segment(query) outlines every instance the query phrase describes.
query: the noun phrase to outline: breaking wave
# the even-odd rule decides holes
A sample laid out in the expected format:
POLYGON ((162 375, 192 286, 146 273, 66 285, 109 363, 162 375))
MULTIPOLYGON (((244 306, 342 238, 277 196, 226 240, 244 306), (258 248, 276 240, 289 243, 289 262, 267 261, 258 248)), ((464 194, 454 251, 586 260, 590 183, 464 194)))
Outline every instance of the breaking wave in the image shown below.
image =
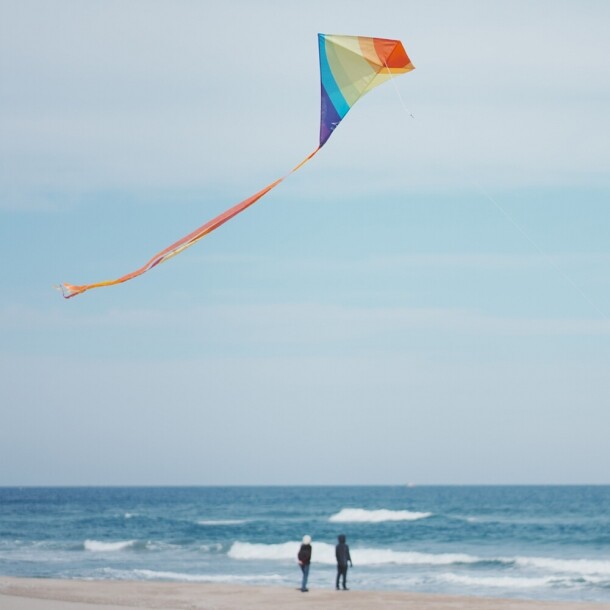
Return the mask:
POLYGON ((514 559, 515 564, 520 567, 531 567, 556 573, 573 574, 577 574, 589 576, 610 576, 610 560, 574 559, 561 559, 538 557, 518 557, 514 559))
POLYGON ((248 522, 247 520, 243 519, 227 519, 223 520, 221 519, 219 520, 201 520, 197 521, 198 524, 204 526, 216 526, 237 525, 244 524, 248 522))
POLYGON ((275 574, 232 575, 226 574, 192 574, 179 572, 151 570, 147 569, 121 570, 107 568, 103 571, 106 577, 119 580, 160 580, 182 582, 209 583, 262 583, 267 582, 271 583, 282 582, 282 576, 275 574))
POLYGON ((550 587, 566 589, 579 589, 589 587, 606 588, 610 586, 610 580, 602 578, 576 574, 572 575, 549 574, 542 576, 474 576, 461 574, 447 573, 437 576, 438 580, 446 583, 469 587, 496 589, 502 589, 506 591, 515 590, 540 589, 550 587))
POLYGON ((519 589, 538 588, 547 586, 553 583, 554 579, 551 577, 535 577, 491 576, 493 577, 461 575, 450 573, 437 576, 438 579, 447 583, 461 585, 469 587, 483 587, 509 589, 519 589))
POLYGON ((116 552, 128 549, 142 548, 146 548, 147 544, 134 540, 108 542, 93 540, 84 540, 83 546, 85 550, 95 552, 116 552))
POLYGON ((390 510, 386 509, 368 510, 360 508, 343 508, 340 512, 333 515, 329 518, 329 522, 342 523, 347 523, 351 522, 358 523, 376 523, 396 521, 412 521, 427 518, 433 514, 429 512, 417 512, 405 510, 390 510))
MULTIPOLYGON (((444 565, 477 563, 486 560, 466 554, 454 554, 450 553, 434 554, 398 551, 387 549, 361 548, 351 548, 351 554, 354 564, 361 565, 444 565)), ((300 542, 294 541, 277 544, 256 544, 236 541, 227 552, 230 558, 241 560, 286 560, 296 561, 296 555, 300 546, 300 542)), ((327 543, 313 541, 313 556, 316 563, 336 565, 335 547, 327 543)))

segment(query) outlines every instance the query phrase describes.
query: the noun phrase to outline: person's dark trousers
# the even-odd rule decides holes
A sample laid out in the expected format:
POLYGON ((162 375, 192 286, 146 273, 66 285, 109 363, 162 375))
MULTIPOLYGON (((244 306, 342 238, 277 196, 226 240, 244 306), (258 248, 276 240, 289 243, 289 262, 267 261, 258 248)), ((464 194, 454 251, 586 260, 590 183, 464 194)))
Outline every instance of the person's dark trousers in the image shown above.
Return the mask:
POLYGON ((345 590, 346 588, 346 579, 348 566, 346 565, 343 566, 338 564, 337 569, 336 588, 339 589, 339 584, 341 576, 342 578, 342 585, 345 590))
POLYGON ((305 564, 300 566, 303 574, 302 582, 301 591, 305 592, 308 591, 307 586, 308 577, 310 565, 309 564, 305 564))

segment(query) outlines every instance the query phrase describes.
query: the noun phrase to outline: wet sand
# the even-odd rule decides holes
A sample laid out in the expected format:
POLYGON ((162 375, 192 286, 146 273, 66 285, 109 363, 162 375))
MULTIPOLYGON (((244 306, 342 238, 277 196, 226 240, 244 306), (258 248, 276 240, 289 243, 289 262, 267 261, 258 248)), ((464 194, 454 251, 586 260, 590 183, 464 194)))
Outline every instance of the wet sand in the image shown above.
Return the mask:
POLYGON ((27 579, 0 577, 0 610, 117 610, 123 608, 133 608, 165 610, 240 610, 244 609, 271 610, 299 610, 309 608, 329 610, 361 610, 384 609, 421 610, 610 610, 610 603, 531 601, 452 596, 399 592, 383 592, 351 590, 346 592, 329 589, 312 589, 307 594, 291 588, 208 584, 126 581, 94 581, 27 579))

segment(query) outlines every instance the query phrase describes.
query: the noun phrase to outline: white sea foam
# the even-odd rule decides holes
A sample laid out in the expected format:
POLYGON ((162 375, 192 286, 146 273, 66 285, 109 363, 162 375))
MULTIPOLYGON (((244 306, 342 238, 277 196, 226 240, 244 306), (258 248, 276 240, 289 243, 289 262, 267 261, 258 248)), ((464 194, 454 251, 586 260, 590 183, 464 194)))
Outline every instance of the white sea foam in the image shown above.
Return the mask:
MULTIPOLYGON (((363 548, 351 548, 351 555, 354 563, 361 566, 368 565, 448 565, 480 562, 481 558, 465 554, 434 554, 398 551, 387 549, 363 548)), ((227 555, 232 559, 247 560, 257 560, 296 561, 296 556, 300 545, 300 541, 295 541, 278 544, 253 544, 238 541, 233 543, 227 555)), ((336 563, 335 552, 335 547, 327 543, 313 541, 313 556, 316 563, 332 565, 336 563)))
POLYGON ((465 521, 469 523, 476 523, 481 521, 482 520, 478 517, 472 516, 462 516, 456 515, 458 516, 448 517, 461 521, 465 521))
POLYGON ((231 575, 227 574, 191 574, 178 572, 164 571, 159 571, 144 569, 137 569, 126 573, 126 578, 134 578, 142 580, 168 580, 184 582, 234 583, 245 582, 243 583, 256 582, 282 582, 283 578, 280 575, 274 574, 231 575))
POLYGON ((214 543, 212 544, 204 544, 200 545, 199 549, 202 551, 207 552, 221 552, 223 547, 221 543, 214 543))
MULTIPOLYGON (((233 583, 282 582, 283 578, 277 574, 253 574, 245 575, 223 574, 194 574, 170 571, 162 571, 146 569, 137 569, 131 570, 127 569, 103 568, 101 572, 104 578, 120 580, 167 580, 180 582, 225 583, 233 583)), ((91 577, 94 579, 99 579, 98 575, 91 577)))
POLYGON ((554 579, 551 577, 537 578, 502 576, 492 576, 488 577, 482 576, 473 576, 450 573, 438 575, 438 579, 444 582, 452 584, 462 585, 470 587, 483 587, 509 589, 517 589, 538 588, 547 586, 553 583, 554 579))
POLYGON ((610 560, 574 559, 560 559, 540 557, 517 557, 513 560, 518 567, 531 567, 556 573, 571 574, 575 574, 585 576, 590 576, 594 575, 599 576, 610 576, 610 560))
POLYGON ((359 562, 365 565, 382 565, 386 564, 409 565, 437 565, 469 564, 481 562, 482 558, 466 554, 452 553, 445 553, 435 554, 415 552, 396 551, 389 549, 363 549, 354 551, 358 557, 359 562))
POLYGON ((430 517, 433 513, 425 512, 417 512, 405 510, 390 510, 386 509, 368 510, 360 508, 343 508, 340 512, 333 515, 329 518, 329 522, 342 523, 354 522, 361 523, 378 523, 392 521, 413 521, 430 517))
POLYGON ((505 590, 518 590, 549 587, 557 587, 565 589, 578 589, 589 586, 602 587, 607 587, 610 583, 607 578, 599 577, 573 576, 556 574, 543 576, 522 577, 508 576, 474 576, 450 573, 439 575, 438 580, 447 583, 480 588, 484 587, 493 588, 501 588, 505 590))
MULTIPOLYGON (((277 544, 271 544, 249 543, 237 541, 232 544, 228 552, 228 556, 233 559, 246 560, 291 560, 296 561, 296 557, 301 543, 298 541, 294 541, 277 544)), ((327 550, 323 547, 330 547, 330 545, 323 543, 318 543, 315 545, 316 553, 316 560, 320 562, 320 554, 323 552, 326 556, 327 550)))
POLYGON ((214 526, 235 525, 243 524, 247 523, 247 520, 239 519, 226 519, 224 520, 201 520, 197 521, 198 524, 204 526, 214 526))
POLYGON ((94 540, 85 540, 83 545, 85 550, 95 552, 116 552, 135 547, 139 541, 133 540, 110 542, 106 542, 94 540))

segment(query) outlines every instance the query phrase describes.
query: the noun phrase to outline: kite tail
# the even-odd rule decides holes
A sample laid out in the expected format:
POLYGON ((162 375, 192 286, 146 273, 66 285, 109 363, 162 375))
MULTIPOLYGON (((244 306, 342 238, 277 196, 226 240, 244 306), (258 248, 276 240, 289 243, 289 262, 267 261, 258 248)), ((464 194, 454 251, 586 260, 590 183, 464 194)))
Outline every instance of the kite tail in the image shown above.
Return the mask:
POLYGON ((322 148, 318 147, 285 175, 278 179, 247 199, 237 204, 155 255, 144 265, 138 269, 119 278, 85 285, 75 285, 63 283, 59 286, 64 298, 69 299, 90 289, 120 284, 143 274, 151 269, 175 256, 188 248, 232 218, 255 203, 290 175, 299 169, 312 158, 322 148))

